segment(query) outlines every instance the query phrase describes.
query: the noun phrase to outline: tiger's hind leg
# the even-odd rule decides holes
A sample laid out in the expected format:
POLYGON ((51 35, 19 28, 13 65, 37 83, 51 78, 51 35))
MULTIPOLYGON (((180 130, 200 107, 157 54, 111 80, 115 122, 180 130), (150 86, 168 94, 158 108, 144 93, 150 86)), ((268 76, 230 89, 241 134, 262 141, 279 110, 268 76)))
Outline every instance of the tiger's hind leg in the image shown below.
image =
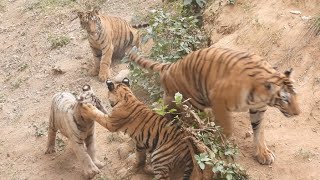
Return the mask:
POLYGON ((135 169, 132 169, 136 172, 139 172, 141 169, 144 173, 148 174, 152 174, 154 172, 147 166, 146 165, 146 152, 145 148, 141 147, 140 148, 137 144, 135 150, 136 160, 136 161, 133 168, 135 169))
POLYGON ((97 166, 96 166, 87 152, 87 150, 85 146, 85 143, 78 138, 74 136, 70 138, 72 148, 82 166, 82 168, 87 179, 88 178, 93 178, 95 175, 100 173, 100 171, 97 166))
POLYGON ((48 136, 47 149, 45 153, 46 154, 50 154, 56 152, 55 149, 55 145, 57 129, 54 126, 55 122, 53 121, 55 121, 53 111, 51 110, 49 119, 48 136))
MULTIPOLYGON (((187 162, 185 166, 184 172, 183 175, 183 180, 189 180, 191 176, 193 168, 193 162, 191 158, 190 158, 187 162)), ((189 156, 191 157, 191 155, 189 156)))
POLYGON ((95 144, 94 129, 92 133, 93 134, 88 135, 88 136, 85 140, 86 148, 87 146, 87 151, 92 160, 96 166, 100 169, 105 165, 97 159, 96 156, 95 148, 95 144))
POLYGON ((106 48, 102 50, 102 55, 100 64, 99 79, 102 82, 106 81, 111 75, 110 68, 112 60, 113 51, 114 49, 113 45, 109 45, 111 46, 104 47, 106 48))
POLYGON ((251 124, 253 131, 254 136, 255 156, 260 164, 269 165, 273 163, 275 159, 275 157, 274 153, 270 150, 268 148, 265 142, 264 131, 264 124, 263 117, 266 110, 264 109, 262 110, 251 110, 249 111, 250 115, 251 124))

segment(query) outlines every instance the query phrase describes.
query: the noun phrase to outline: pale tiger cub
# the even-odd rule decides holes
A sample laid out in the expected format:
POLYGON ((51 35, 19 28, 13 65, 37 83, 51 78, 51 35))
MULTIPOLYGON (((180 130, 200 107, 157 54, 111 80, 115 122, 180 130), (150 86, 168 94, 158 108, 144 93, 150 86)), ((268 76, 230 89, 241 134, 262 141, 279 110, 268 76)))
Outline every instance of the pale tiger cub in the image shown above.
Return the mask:
POLYGON ((68 138, 71 144, 72 148, 81 164, 84 171, 84 173, 87 178, 92 178, 101 171, 98 169, 103 167, 103 165, 95 156, 95 124, 93 119, 83 117, 83 109, 80 102, 87 102, 92 104, 96 107, 103 112, 107 112, 106 111, 98 97, 95 96, 93 91, 89 85, 83 86, 83 91, 77 99, 72 93, 66 92, 57 93, 53 97, 49 121, 48 136, 48 140, 47 149, 45 153, 48 154, 55 152, 55 145, 56 133, 58 129, 62 134, 68 138))
POLYGON ((99 75, 99 80, 105 82, 110 76, 110 67, 112 60, 116 59, 120 59, 124 57, 126 51, 130 49, 135 46, 139 47, 140 43, 140 35, 137 29, 148 26, 149 24, 145 24, 131 25, 125 20, 119 17, 108 16, 100 13, 100 7, 95 7, 92 11, 78 12, 78 16, 80 20, 81 27, 87 31, 88 35, 89 44, 94 57, 94 62, 95 66, 91 74, 94 76, 99 75))
POLYGON ((129 88, 129 79, 125 78, 122 83, 116 84, 109 80, 106 82, 109 90, 108 97, 111 106, 113 107, 111 115, 107 115, 96 108, 89 103, 83 104, 83 111, 89 119, 94 119, 105 128, 112 132, 116 132, 121 131, 127 134, 135 141, 136 147, 136 167, 142 167, 145 165, 147 152, 151 153, 151 163, 156 179, 170 179, 169 174, 176 172, 177 168, 184 171, 183 179, 188 180, 192 172, 193 165, 192 162, 192 158, 186 141, 181 140, 187 135, 180 127, 164 117, 154 112, 146 105, 137 99, 129 88))

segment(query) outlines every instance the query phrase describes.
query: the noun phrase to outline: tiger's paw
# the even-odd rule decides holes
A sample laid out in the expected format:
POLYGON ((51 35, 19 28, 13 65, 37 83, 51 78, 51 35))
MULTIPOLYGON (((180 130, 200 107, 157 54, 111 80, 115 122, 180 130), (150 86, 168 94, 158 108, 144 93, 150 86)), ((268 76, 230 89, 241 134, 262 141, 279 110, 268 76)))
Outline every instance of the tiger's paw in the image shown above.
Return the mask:
POLYGON ((100 169, 106 165, 98 160, 96 160, 95 159, 94 164, 100 169))
POLYGON ((257 149, 256 155, 255 155, 259 163, 263 165, 268 165, 272 164, 275 160, 275 156, 273 152, 267 148, 262 148, 258 150, 257 149))
POLYGON ((110 76, 104 73, 99 73, 99 81, 101 82, 105 82, 109 77, 110 76))
POLYGON ((48 147, 45 153, 45 154, 49 154, 54 153, 56 152, 55 147, 48 147))
POLYGON ((94 69, 90 71, 90 75, 93 76, 97 76, 99 73, 99 69, 94 69))
POLYGON ((86 169, 85 168, 84 173, 86 177, 86 178, 91 179, 95 176, 95 175, 100 173, 100 170, 95 166, 91 167, 90 169, 86 169))

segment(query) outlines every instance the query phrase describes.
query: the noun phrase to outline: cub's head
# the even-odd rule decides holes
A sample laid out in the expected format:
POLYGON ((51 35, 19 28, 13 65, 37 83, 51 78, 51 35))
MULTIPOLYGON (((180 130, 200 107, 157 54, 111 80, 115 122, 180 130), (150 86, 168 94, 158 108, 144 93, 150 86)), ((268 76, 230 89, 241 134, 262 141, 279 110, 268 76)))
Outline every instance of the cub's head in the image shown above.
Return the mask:
POLYGON ((88 33, 95 33, 99 30, 99 26, 96 25, 100 24, 100 19, 99 15, 100 13, 100 9, 99 7, 95 7, 92 11, 86 11, 84 12, 80 11, 78 12, 78 16, 80 20, 81 27, 86 30, 87 30, 88 33))
POLYGON ((101 111, 104 113, 108 113, 102 104, 101 100, 96 96, 95 95, 93 89, 88 85, 84 85, 82 88, 82 93, 77 97, 77 101, 83 103, 89 103, 96 107, 101 111))
POLYGON ((107 80, 106 83, 109 91, 108 96, 109 101, 111 106, 114 107, 121 104, 126 103, 127 103, 130 98, 133 97, 133 94, 131 90, 130 89, 130 83, 128 78, 124 78, 121 83, 114 84, 111 80, 107 80))
MULTIPOLYGON (((284 76, 281 79, 281 83, 278 87, 274 93, 272 98, 268 105, 278 108, 286 117, 290 117, 293 116, 298 115, 301 113, 300 108, 298 102, 297 93, 293 85, 294 83, 290 76, 291 76, 292 72, 292 69, 291 69, 284 72, 284 76)), ((271 88, 273 87, 269 87, 267 88, 271 88)))

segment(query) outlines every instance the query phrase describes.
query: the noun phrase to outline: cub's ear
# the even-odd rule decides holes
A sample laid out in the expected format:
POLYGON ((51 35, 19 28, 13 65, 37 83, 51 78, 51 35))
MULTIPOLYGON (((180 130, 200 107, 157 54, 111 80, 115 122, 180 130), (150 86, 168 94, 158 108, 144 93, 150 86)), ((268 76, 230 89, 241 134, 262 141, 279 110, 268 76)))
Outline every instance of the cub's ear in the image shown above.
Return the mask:
POLYGON ((90 85, 86 84, 87 85, 84 85, 82 89, 83 91, 87 91, 91 90, 91 89, 90 85))
POLYGON ((83 102, 84 100, 83 96, 76 96, 76 100, 79 102, 83 102))
POLYGON ((126 84, 129 88, 130 86, 130 80, 128 78, 124 78, 122 81, 122 83, 126 84))
POLYGON ((293 68, 289 68, 291 69, 285 71, 284 74, 287 75, 285 76, 289 78, 293 70, 293 68))
POLYGON ((109 79, 106 81, 107 86, 109 91, 113 91, 115 87, 114 86, 113 82, 109 79))
POLYGON ((97 6, 95 8, 94 6, 93 12, 95 15, 99 15, 100 13, 101 8, 97 6))
POLYGON ((80 19, 83 17, 84 13, 80 11, 78 11, 77 14, 80 19))

